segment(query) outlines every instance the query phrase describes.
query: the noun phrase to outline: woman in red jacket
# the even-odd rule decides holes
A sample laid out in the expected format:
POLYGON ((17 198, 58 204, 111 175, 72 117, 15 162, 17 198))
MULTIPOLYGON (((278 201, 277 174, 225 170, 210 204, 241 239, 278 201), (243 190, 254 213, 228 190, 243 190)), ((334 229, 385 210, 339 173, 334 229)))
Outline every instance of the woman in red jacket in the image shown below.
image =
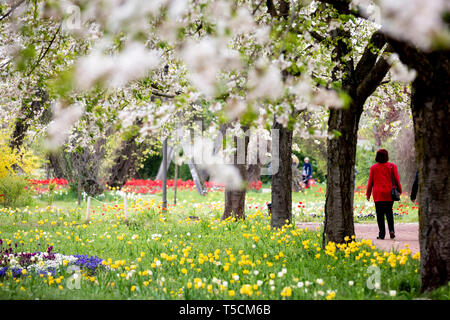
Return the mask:
POLYGON ((370 167, 370 172, 366 195, 368 201, 370 201, 370 197, 373 189, 373 197, 375 204, 377 219, 379 230, 379 235, 376 239, 384 239, 385 235, 385 222, 384 218, 385 214, 388 223, 388 227, 391 239, 395 238, 393 210, 393 201, 391 197, 391 193, 393 185, 392 176, 394 177, 395 185, 400 194, 402 191, 397 167, 395 164, 388 162, 389 158, 388 151, 384 149, 377 150, 375 161, 378 162, 370 167), (392 169, 393 175, 392 175, 391 171, 392 169))

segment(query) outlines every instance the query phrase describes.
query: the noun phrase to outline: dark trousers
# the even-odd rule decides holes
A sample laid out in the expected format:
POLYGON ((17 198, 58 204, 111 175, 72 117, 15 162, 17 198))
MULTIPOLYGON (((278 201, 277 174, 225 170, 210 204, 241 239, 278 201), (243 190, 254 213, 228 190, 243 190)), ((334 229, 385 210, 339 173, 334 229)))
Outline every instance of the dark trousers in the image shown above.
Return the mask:
POLYGON ((394 232, 394 228, 393 205, 393 201, 378 201, 380 202, 375 202, 376 213, 378 226, 379 228, 379 236, 380 238, 384 238, 386 233, 385 228, 385 221, 384 216, 386 216, 386 218, 388 225, 389 232, 394 232))

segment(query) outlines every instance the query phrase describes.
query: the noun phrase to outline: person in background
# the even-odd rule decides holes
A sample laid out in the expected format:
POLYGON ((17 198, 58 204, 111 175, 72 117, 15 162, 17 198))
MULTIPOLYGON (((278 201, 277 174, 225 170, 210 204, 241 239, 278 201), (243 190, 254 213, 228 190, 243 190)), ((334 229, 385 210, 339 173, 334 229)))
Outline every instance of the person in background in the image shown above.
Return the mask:
POLYGON ((415 202, 418 190, 418 172, 416 172, 415 180, 414 180, 411 193, 410 198, 412 202, 415 202))
POLYGON ((375 159, 376 164, 372 165, 370 169, 369 180, 367 186, 366 197, 369 202, 373 190, 373 197, 375 204, 378 227, 379 227, 379 234, 377 239, 384 239, 385 235, 385 221, 384 216, 386 216, 390 236, 391 240, 395 238, 393 210, 393 201, 391 197, 391 192, 394 184, 401 195, 402 191, 397 166, 393 163, 388 162, 389 158, 388 151, 384 149, 381 149, 377 151, 375 159), (393 182, 392 176, 394 176, 394 180, 393 182))
POLYGON ((308 188, 309 184, 308 183, 309 179, 312 179, 312 174, 313 172, 311 163, 309 163, 309 158, 307 157, 304 158, 304 163, 302 167, 302 178, 304 185, 305 183, 305 188, 308 188))

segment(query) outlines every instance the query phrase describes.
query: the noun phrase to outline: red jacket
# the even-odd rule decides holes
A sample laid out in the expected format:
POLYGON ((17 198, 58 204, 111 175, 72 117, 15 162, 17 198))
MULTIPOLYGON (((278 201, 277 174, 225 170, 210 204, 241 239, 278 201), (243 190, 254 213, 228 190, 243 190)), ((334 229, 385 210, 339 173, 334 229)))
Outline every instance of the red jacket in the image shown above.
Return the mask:
POLYGON ((369 181, 367 187, 366 196, 370 197, 373 188, 373 198, 375 202, 382 201, 392 201, 391 195, 391 191, 393 186, 392 182, 391 165, 392 164, 392 169, 397 189, 401 194, 402 192, 397 166, 394 164, 389 162, 385 163, 377 163, 373 165, 370 169, 369 181))

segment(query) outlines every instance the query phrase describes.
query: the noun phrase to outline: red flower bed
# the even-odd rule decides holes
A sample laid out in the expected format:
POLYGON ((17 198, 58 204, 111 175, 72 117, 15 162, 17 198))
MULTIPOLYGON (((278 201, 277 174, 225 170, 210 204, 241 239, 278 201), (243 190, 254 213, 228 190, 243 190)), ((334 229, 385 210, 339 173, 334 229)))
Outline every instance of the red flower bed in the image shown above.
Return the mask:
POLYGON ((59 186, 64 186, 68 184, 68 181, 64 179, 54 178, 55 179, 37 180, 29 180, 30 183, 34 185, 44 185, 55 184, 59 186))
POLYGON ((57 190, 65 187, 68 185, 68 181, 64 179, 54 178, 55 179, 38 180, 34 179, 30 180, 29 181, 32 186, 32 189, 38 193, 39 194, 41 194, 49 191, 49 190, 48 186, 51 184, 55 184, 56 185, 55 190, 57 190))
MULTIPOLYGON (((127 192, 142 193, 148 193, 153 194, 161 192, 163 184, 161 180, 153 180, 133 179, 128 181, 127 181, 122 190, 127 192)), ((188 180, 184 181, 180 179, 177 182, 177 189, 182 190, 195 190, 195 184, 193 180, 188 180)), ((204 186, 209 190, 216 188, 220 190, 223 190, 225 186, 214 182, 206 181, 204 186)), ((253 182, 249 185, 249 189, 259 190, 262 185, 261 181, 253 182)), ((167 188, 173 188, 175 183, 174 179, 168 179, 167 182, 167 188)))

